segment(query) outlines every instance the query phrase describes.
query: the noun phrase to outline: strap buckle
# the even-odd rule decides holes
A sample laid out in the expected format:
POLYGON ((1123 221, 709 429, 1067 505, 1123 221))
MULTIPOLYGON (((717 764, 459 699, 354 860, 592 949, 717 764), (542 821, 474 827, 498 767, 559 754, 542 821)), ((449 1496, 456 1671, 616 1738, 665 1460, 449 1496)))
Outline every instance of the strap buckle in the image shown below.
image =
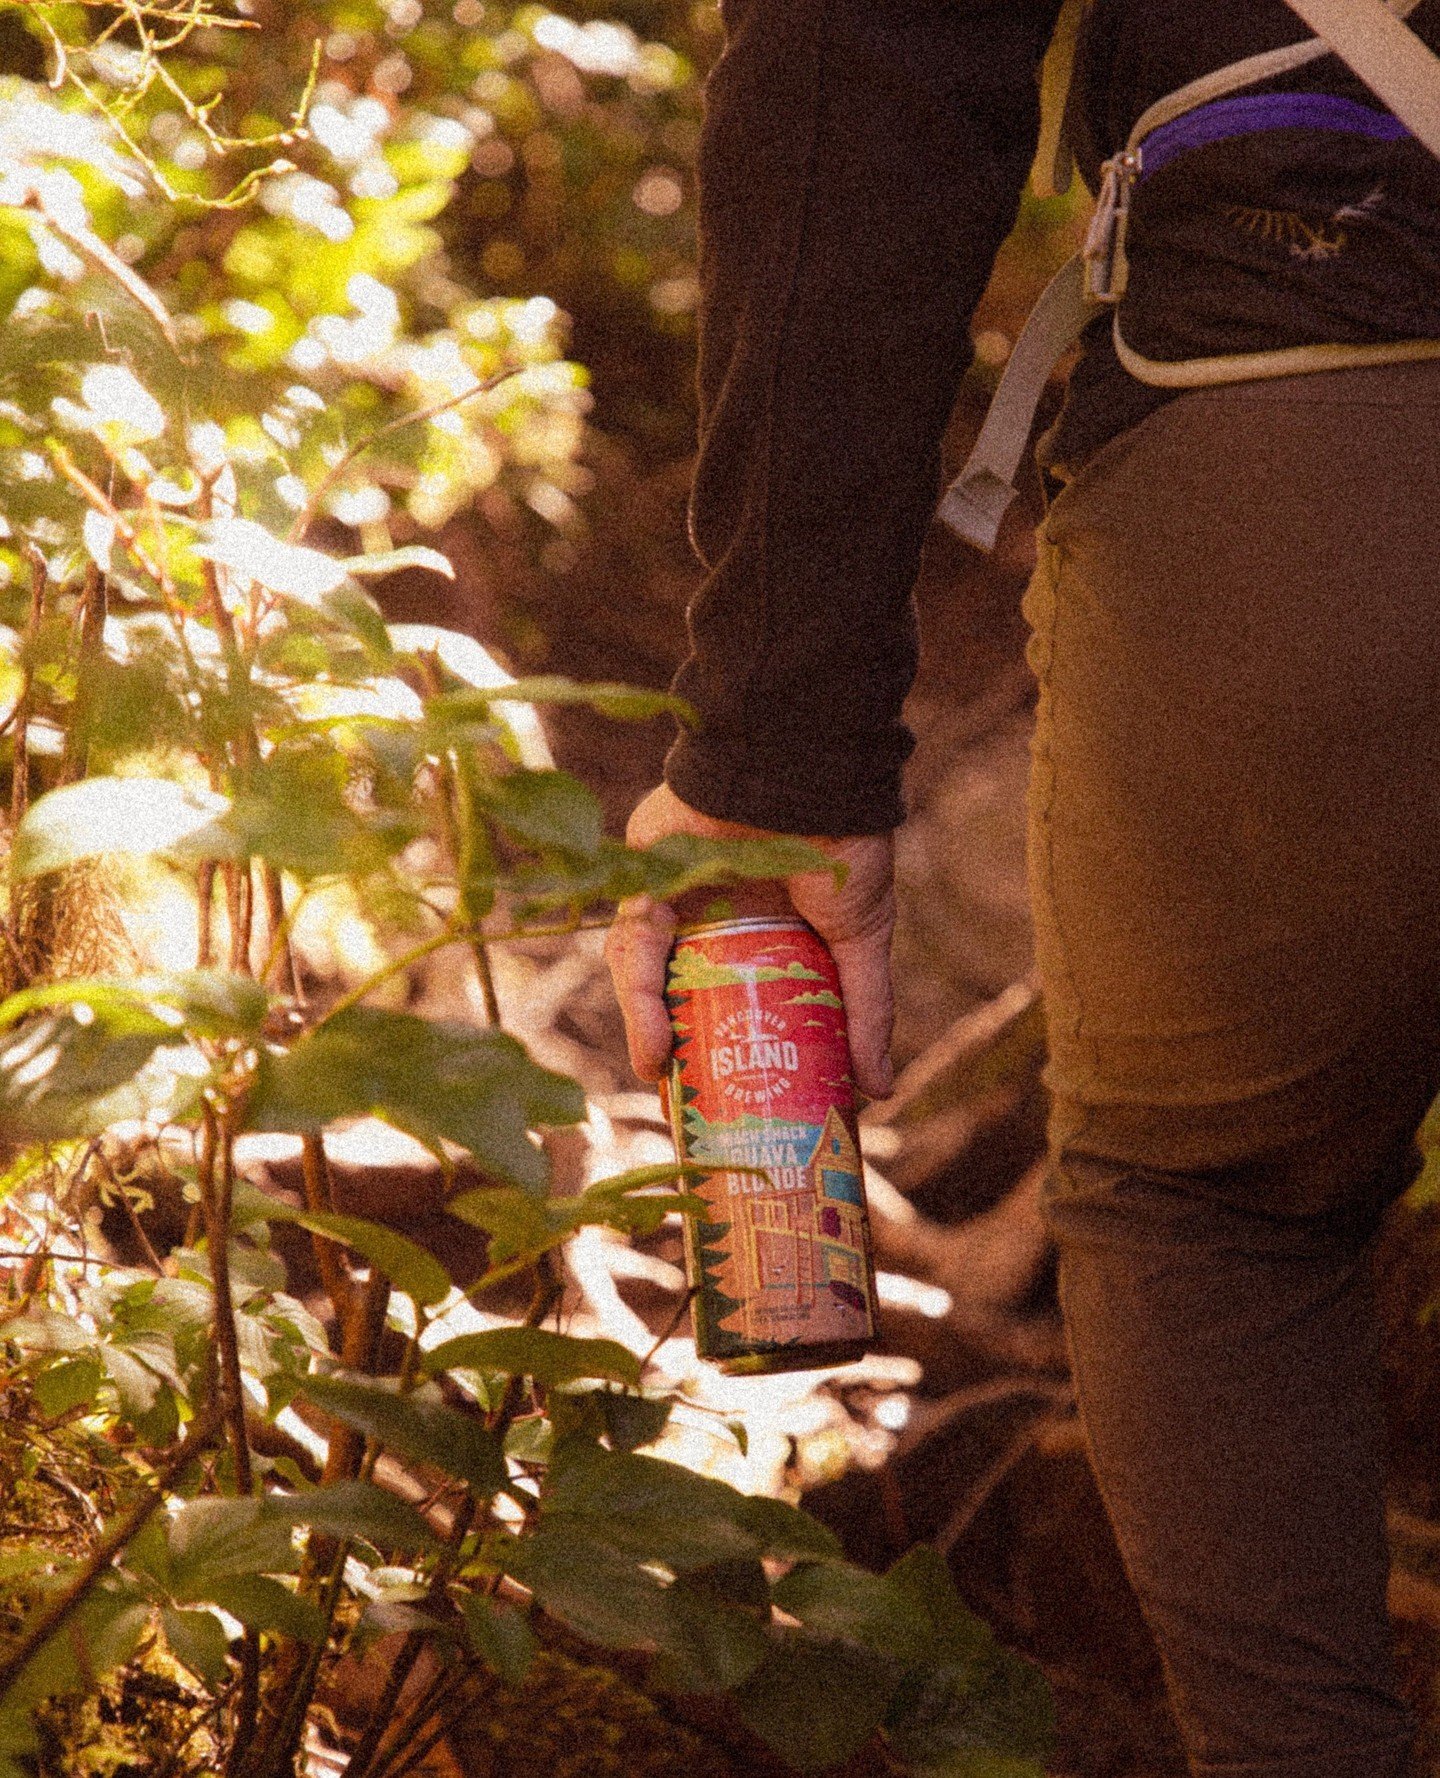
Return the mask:
POLYGON ((1102 184, 1082 252, 1085 266, 1085 294, 1089 301, 1109 305, 1117 304, 1124 295, 1128 273, 1124 244, 1133 189, 1142 172, 1142 151, 1138 146, 1124 151, 1102 164, 1102 184))

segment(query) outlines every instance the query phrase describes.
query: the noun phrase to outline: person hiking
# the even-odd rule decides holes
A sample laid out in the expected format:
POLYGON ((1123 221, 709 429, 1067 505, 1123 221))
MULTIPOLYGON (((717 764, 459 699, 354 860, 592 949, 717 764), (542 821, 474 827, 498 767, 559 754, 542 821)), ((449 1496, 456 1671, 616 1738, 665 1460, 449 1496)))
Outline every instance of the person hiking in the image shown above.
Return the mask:
MULTIPOLYGON (((1158 1644, 1191 1768, 1207 1778, 1397 1778, 1409 1769, 1414 1730, 1391 1667, 1371 1253, 1381 1213, 1410 1177, 1413 1132, 1440 1082, 1440 619, 1431 510, 1440 446, 1440 164, 1402 119, 1280 0, 1093 0, 1085 19, 1068 125, 1086 182, 1102 195, 1101 302, 1041 456, 1054 488, 1025 605, 1039 695, 1028 818, 1036 946, 1049 1014, 1052 1167, 1047 1209, 1086 1440, 1125 1563, 1158 1644), (1262 73, 1132 147, 1139 122, 1186 83, 1255 56, 1262 73)), ((909 741, 900 710, 917 661, 910 591, 938 490, 940 440, 970 354, 968 323, 1014 215, 1039 134, 1036 72, 1056 25, 1055 0, 725 0, 726 45, 709 83, 700 165, 700 433, 691 533, 705 570, 676 687, 700 714, 632 819, 629 836, 805 834, 849 872, 791 879, 792 902, 833 947, 848 1007, 857 1085, 880 1097, 890 1088, 892 844, 909 741)), ((625 906, 607 945, 637 1072, 654 1080, 670 1055, 661 987, 674 910, 642 900, 625 906)), ((1440 42, 1440 4, 1424 0, 1407 22, 1424 44, 1440 42)))

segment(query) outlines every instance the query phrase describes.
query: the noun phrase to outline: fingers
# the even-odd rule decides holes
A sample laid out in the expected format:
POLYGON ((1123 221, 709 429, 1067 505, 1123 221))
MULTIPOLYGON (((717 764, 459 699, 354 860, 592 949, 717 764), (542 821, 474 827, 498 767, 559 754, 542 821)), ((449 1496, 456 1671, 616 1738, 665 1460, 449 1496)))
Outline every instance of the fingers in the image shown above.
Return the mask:
MULTIPOLYGON (((792 903, 832 949, 845 1002, 856 1085, 868 1097, 886 1097, 894 1082, 888 1053, 893 1015, 889 952, 894 920, 893 845, 889 835, 811 841, 847 868, 842 885, 829 872, 803 873, 787 879, 792 903)), ((643 1080, 658 1080, 669 1064, 673 1039, 663 996, 666 969, 677 923, 674 910, 645 896, 623 903, 606 943, 606 954, 623 1015, 632 1067, 643 1080)), ((689 807, 663 783, 642 799, 631 816, 626 835, 629 845, 642 848, 671 833, 686 832, 714 838, 765 837, 759 830, 713 818, 689 807)))
POLYGON ((829 876, 806 876, 789 879, 794 904, 829 945, 837 966, 845 1006, 856 1085, 867 1097, 884 1098, 892 1089, 894 1076, 888 1052, 894 1018, 890 950, 895 918, 892 842, 888 836, 870 836, 835 842, 833 854, 848 866, 848 876, 838 889, 829 876))
POLYGON ((845 1005, 853 1070, 858 1090, 870 1098, 885 1098, 893 1088, 894 1075, 889 1053, 894 1013, 890 958, 890 930, 888 924, 881 930, 831 945, 845 1005))
POLYGON ((673 1041, 669 1016, 663 997, 668 959, 674 940, 676 921, 673 909, 644 895, 622 903, 606 938, 605 953, 623 1018, 631 1065, 641 1080, 658 1081, 669 1065, 673 1041))

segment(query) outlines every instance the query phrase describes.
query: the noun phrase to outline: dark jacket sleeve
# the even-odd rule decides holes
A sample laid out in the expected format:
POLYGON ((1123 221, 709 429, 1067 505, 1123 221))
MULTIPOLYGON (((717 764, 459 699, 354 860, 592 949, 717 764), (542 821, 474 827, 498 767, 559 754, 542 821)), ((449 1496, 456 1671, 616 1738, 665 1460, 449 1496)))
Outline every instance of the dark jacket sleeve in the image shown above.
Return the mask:
POLYGON ((1012 225, 1038 132, 1037 70, 1060 0, 725 0, 726 47, 710 79, 700 161, 701 441, 691 509, 692 538, 707 574, 688 616, 692 649, 675 682, 702 722, 672 748, 665 776, 682 799, 705 812, 784 831, 838 835, 885 831, 903 818, 898 775, 912 743, 899 712, 917 662, 911 588, 938 487, 940 438, 971 353, 967 327, 999 246, 1012 225))

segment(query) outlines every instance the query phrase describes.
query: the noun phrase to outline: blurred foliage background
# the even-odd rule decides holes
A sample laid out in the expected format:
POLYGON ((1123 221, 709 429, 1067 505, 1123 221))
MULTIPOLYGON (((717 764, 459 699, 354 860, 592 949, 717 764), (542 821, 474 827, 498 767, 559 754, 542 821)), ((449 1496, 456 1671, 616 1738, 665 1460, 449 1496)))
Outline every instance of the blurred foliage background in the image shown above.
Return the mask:
MULTIPOLYGON (((492 0, 243 1, 229 22, 190 32, 168 50, 160 77, 121 33, 83 53, 93 6, 0 5, 0 69, 33 81, 59 76, 55 94, 88 144, 70 164, 103 242, 166 295, 185 335, 238 374, 185 397, 246 449, 256 486, 273 483, 276 522, 348 442, 401 411, 445 400, 509 362, 530 367, 502 401, 459 408, 392 436, 327 492, 323 517, 372 552, 435 530, 461 570, 453 589, 401 576, 386 595, 395 615, 455 622, 504 646, 519 669, 550 665, 660 685, 676 663, 694 570, 684 538, 683 506, 694 433, 695 177, 704 75, 723 41, 714 0, 584 0, 562 12, 492 0), (116 150, 144 158, 150 180, 121 176, 116 150), (96 113, 103 103, 130 140, 123 144, 96 113), (157 190, 189 201, 157 204, 157 190)), ((979 353, 968 409, 979 409, 1033 293, 1073 241, 1075 204, 1030 201, 977 322, 979 353)), ((96 274, 33 212, 0 212, 0 314, 49 278, 83 283, 96 274)), ((656 768, 660 739, 616 765, 612 818, 656 768)), ((12 88, 3 128, 23 160, 29 104, 12 88)), ((599 740, 589 717, 576 713, 560 726, 581 752, 599 740)), ((29 376, 24 358, 0 375, 29 376)))

